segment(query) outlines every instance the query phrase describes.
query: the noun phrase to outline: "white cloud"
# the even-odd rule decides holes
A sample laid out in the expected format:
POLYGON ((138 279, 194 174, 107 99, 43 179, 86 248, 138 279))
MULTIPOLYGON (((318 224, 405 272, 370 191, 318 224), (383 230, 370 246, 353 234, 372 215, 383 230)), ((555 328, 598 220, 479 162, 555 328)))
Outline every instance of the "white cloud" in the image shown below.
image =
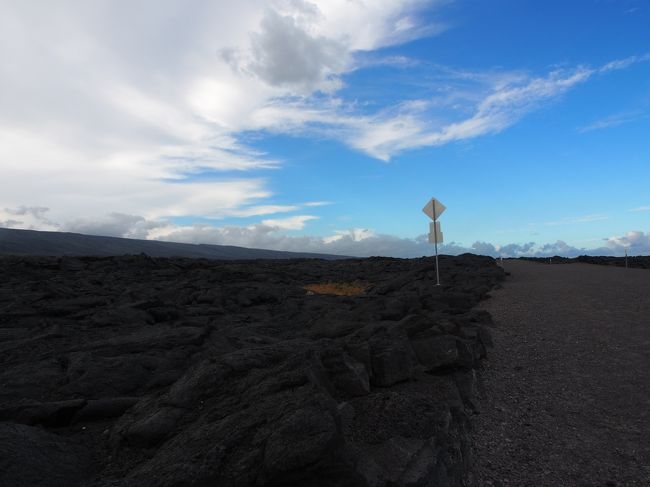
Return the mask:
POLYGON ((314 132, 342 140, 352 147, 381 160, 387 160, 405 150, 428 146, 436 146, 502 131, 545 102, 557 98, 576 85, 587 81, 595 71, 584 66, 569 70, 555 70, 544 76, 527 76, 520 73, 496 73, 486 74, 444 70, 450 84, 438 98, 409 100, 392 107, 388 107, 375 114, 358 114, 353 106, 338 98, 328 98, 324 100, 287 99, 277 100, 258 109, 252 115, 250 128, 287 133, 305 133, 314 132), (467 92, 467 82, 472 82, 472 88, 467 92))
POLYGON ((263 107, 276 105, 288 97, 310 98, 313 90, 336 90, 345 71, 353 69, 352 54, 360 50, 371 50, 442 30, 440 26, 420 25, 411 14, 428 2, 409 0, 354 1, 340 0, 314 1, 288 0, 232 2, 183 2, 176 0, 146 0, 133 5, 116 2, 84 2, 65 0, 55 4, 4 1, 0 25, 0 180, 11 181, 0 195, 0 207, 11 207, 28 200, 32 206, 48 206, 57 221, 89 220, 107 213, 140 214, 150 218, 179 215, 217 216, 227 214, 248 214, 250 208, 270 209, 274 206, 264 201, 272 195, 264 178, 247 176, 247 171, 279 168, 282 162, 247 147, 240 139, 239 131, 256 128, 255 114, 263 107), (219 176, 220 171, 240 171, 241 178, 219 176), (209 172, 212 179, 198 183, 195 175, 209 172))
POLYGON ((252 34, 252 59, 246 68, 266 82, 275 86, 289 86, 308 93, 318 88, 327 91, 332 91, 341 85, 336 76, 343 71, 349 62, 349 50, 343 41, 322 36, 312 36, 304 28, 299 25, 294 17, 281 15, 273 10, 268 10, 261 23, 261 32, 252 34))
POLYGON ((33 207, 21 206, 17 208, 5 208, 6 212, 11 215, 22 216, 30 216, 36 220, 49 221, 44 215, 50 210, 46 207, 33 207))
POLYGON ((301 206, 297 205, 260 205, 256 206, 251 206, 231 211, 223 216, 247 217, 265 215, 288 212, 294 211, 300 209, 301 206))
POLYGON ((335 233, 336 238, 308 236, 289 236, 282 233, 283 228, 276 226, 262 224, 245 227, 236 227, 232 226, 218 227, 203 225, 176 228, 158 237, 162 240, 190 243, 206 243, 232 245, 254 248, 260 248, 301 252, 327 253, 339 255, 364 256, 382 255, 400 257, 408 257, 430 255, 432 250, 423 238, 417 239, 408 239, 387 235, 377 235, 366 230, 360 233, 358 230, 342 231, 335 233))
POLYGON ((16 208, 8 208, 0 209, 0 227, 10 228, 55 231, 60 229, 60 225, 50 219, 47 215, 50 209, 47 207, 31 207, 23 205, 16 208))
POLYGON ((647 116, 642 110, 636 110, 635 111, 619 113, 597 120, 578 129, 579 132, 583 133, 617 126, 638 120, 647 116))
POLYGON ((93 235, 120 237, 142 239, 147 239, 152 231, 158 229, 167 227, 169 224, 163 221, 150 221, 140 216, 117 213, 112 213, 103 218, 99 219, 86 220, 80 219, 71 221, 60 227, 61 231, 93 235))
POLYGON ((590 223, 590 222, 606 220, 610 218, 610 216, 606 214, 592 214, 583 216, 575 217, 567 217, 560 220, 548 221, 543 223, 543 225, 550 226, 554 226, 571 224, 582 223, 590 223))
POLYGON ((623 235, 610 237, 605 239, 607 247, 608 247, 614 250, 628 249, 631 254, 646 255, 650 254, 650 233, 646 233, 642 231, 629 231, 623 235))
POLYGON ((303 203, 302 207, 303 206, 308 207, 314 207, 327 206, 333 204, 332 202, 326 201, 312 201, 314 202, 309 202, 303 203))
MULTIPOLYGON (((98 235, 168 241, 186 243, 228 245, 286 251, 322 253, 363 257, 384 256, 410 258, 433 254, 433 248, 428 242, 427 235, 421 235, 414 238, 402 238, 391 235, 381 234, 366 228, 352 228, 344 230, 335 230, 331 235, 323 237, 285 235, 285 230, 302 230, 307 222, 316 218, 310 215, 299 215, 294 217, 264 220, 260 223, 247 226, 216 226, 207 224, 177 225, 164 220, 150 220, 138 215, 113 213, 98 219, 89 220, 79 219, 62 224, 48 220, 46 208, 20 208, 0 210, 0 227, 15 228, 40 228, 44 221, 53 230, 98 235), (41 222, 33 227, 18 219, 41 222)), ((650 255, 650 234, 639 231, 630 231, 625 234, 602 239, 604 246, 597 248, 576 247, 559 240, 554 243, 538 244, 534 242, 501 244, 501 245, 478 241, 468 246, 455 242, 439 245, 439 253, 455 255, 468 252, 495 257, 520 257, 525 256, 548 257, 557 255, 571 257, 587 254, 596 255, 622 255, 625 249, 631 255, 650 255)))
POLYGON ((375 232, 369 229, 357 228, 352 228, 347 230, 336 230, 333 235, 323 238, 324 243, 329 244, 347 239, 348 239, 354 242, 359 242, 366 239, 376 236, 375 232))
POLYGON ((262 224, 269 227, 273 227, 282 230, 300 230, 304 228, 306 223, 311 220, 315 220, 319 217, 310 215, 297 215, 289 217, 277 219, 267 219, 262 221, 262 224))
POLYGON ((650 205, 648 206, 643 206, 627 210, 630 212, 637 212, 650 211, 650 205))
MULTIPOLYGON (((437 145, 501 131, 544 102, 554 99, 598 72, 606 72, 646 60, 649 56, 617 61, 596 69, 580 67, 536 76, 517 72, 472 73, 437 66, 450 85, 431 99, 405 100, 373 113, 336 93, 348 72, 357 69, 357 56, 413 39, 442 32, 445 24, 419 22, 418 9, 445 4, 435 0, 288 0, 227 2, 182 2, 178 0, 144 0, 135 4, 65 0, 55 3, 6 0, 0 20, 0 181, 4 182, 0 198, 0 208, 14 208, 20 204, 50 209, 47 218, 28 212, 23 215, 0 214, 4 225, 45 229, 66 228, 131 235, 159 235, 166 227, 146 225, 172 217, 198 216, 206 218, 249 217, 287 212, 322 203, 274 205, 272 185, 264 175, 282 167, 282 161, 247 146, 245 134, 252 130, 295 134, 316 131, 379 159, 387 160, 404 150, 437 145)), ((290 216, 294 220, 269 218, 272 227, 306 224, 290 216)), ((356 235, 344 235, 331 243, 364 242, 378 236, 356 240, 356 235)), ((390 249, 395 241, 388 238, 380 241, 390 249)))
MULTIPOLYGON (((281 228, 262 224, 245 227, 216 227, 204 225, 170 228, 157 238, 163 240, 190 243, 207 243, 290 251, 323 253, 364 257, 375 256, 386 256, 410 258, 433 254, 433 247, 428 243, 426 234, 413 238, 402 238, 390 235, 378 234, 368 229, 353 229, 336 231, 333 235, 326 237, 304 236, 288 236, 282 233, 281 228)), ((495 257, 520 257, 524 256, 543 257, 561 256, 574 257, 587 254, 596 255, 621 255, 626 247, 630 254, 650 254, 650 235, 635 230, 623 236, 606 238, 604 246, 596 248, 575 247, 561 240, 551 243, 540 244, 533 242, 497 245, 478 241, 468 246, 453 241, 439 246, 439 253, 455 255, 468 252, 495 257)))
POLYGON ((600 68, 600 72, 605 72, 617 70, 625 69, 637 62, 644 59, 636 56, 631 56, 625 59, 615 60, 607 63, 600 68))
POLYGON ((386 160, 400 151, 418 147, 442 145, 453 141, 467 139, 487 134, 500 132, 517 121, 528 112, 538 107, 541 102, 559 96, 575 85, 588 79, 592 71, 585 68, 578 68, 571 71, 554 71, 544 77, 528 78, 504 85, 494 87, 479 101, 470 117, 436 127, 430 126, 422 115, 422 104, 416 105, 414 109, 408 109, 394 117, 372 121, 367 124, 360 138, 355 138, 354 144, 359 148, 378 158, 386 160))

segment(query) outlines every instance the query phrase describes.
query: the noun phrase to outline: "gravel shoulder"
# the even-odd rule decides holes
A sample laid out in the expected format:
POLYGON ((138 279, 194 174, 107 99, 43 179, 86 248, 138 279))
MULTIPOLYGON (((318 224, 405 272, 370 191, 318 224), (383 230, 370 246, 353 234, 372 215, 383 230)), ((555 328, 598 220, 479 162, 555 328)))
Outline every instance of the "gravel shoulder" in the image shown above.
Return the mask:
POLYGON ((481 412, 473 417, 474 473, 470 486, 554 486, 617 486, 621 487, 650 486, 650 271, 579 264, 551 265, 509 260, 503 266, 512 276, 480 306, 492 314, 496 325, 493 331, 495 348, 489 351, 482 371, 481 412))

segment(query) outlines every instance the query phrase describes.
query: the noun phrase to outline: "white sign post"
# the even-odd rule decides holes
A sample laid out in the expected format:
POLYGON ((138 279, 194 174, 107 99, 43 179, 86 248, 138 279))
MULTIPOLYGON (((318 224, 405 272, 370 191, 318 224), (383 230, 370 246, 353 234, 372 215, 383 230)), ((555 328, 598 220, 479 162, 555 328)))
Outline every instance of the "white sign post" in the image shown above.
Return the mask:
POLYGON ((422 211, 433 220, 430 224, 430 231, 428 236, 429 242, 435 244, 436 272, 437 281, 436 285, 440 285, 438 261, 438 243, 443 243, 443 235, 441 229, 440 224, 437 220, 446 208, 444 205, 434 198, 432 198, 424 207, 422 211))

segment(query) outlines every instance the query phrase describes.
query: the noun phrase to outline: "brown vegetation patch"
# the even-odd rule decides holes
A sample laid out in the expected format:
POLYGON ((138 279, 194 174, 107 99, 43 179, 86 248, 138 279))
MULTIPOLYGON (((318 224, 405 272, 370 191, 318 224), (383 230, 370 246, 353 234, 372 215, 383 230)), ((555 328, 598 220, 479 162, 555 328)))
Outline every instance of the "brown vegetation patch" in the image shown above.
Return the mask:
POLYGON ((367 286, 359 282, 328 282, 324 283, 309 284, 303 288, 315 294, 325 294, 343 296, 357 296, 363 294, 367 286))

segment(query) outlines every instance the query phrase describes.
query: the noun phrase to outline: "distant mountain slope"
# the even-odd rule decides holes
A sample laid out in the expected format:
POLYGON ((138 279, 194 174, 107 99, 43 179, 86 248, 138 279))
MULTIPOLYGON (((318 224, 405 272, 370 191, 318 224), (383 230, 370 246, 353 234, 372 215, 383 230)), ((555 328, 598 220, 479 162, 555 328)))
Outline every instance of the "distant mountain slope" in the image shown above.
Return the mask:
POLYGON ((342 259, 347 257, 324 254, 290 252, 217 245, 191 244, 97 236, 60 232, 51 232, 0 228, 0 255, 101 256, 109 256, 144 253, 154 257, 182 257, 232 260, 247 259, 278 259, 301 258, 342 259))

